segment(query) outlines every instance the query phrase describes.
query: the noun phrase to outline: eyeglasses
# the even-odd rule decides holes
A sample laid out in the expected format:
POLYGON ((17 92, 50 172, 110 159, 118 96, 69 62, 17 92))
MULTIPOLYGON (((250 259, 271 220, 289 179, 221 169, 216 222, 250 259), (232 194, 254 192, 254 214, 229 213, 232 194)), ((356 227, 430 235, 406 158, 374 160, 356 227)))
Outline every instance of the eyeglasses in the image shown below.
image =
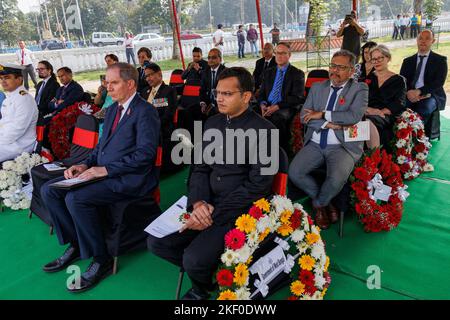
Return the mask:
POLYGON ((225 98, 230 98, 233 94, 238 93, 242 93, 242 91, 232 91, 234 92, 228 91, 219 91, 215 89, 211 89, 213 90, 211 91, 213 95, 217 100, 218 96, 221 96, 225 98))
POLYGON ((275 55, 287 55, 290 53, 288 52, 283 52, 275 51, 275 53, 274 51, 275 55))
POLYGON ((211 59, 216 59, 220 57, 216 56, 209 56, 206 58, 211 59))
POLYGON ((386 56, 381 56, 377 58, 373 58, 369 61, 373 64, 379 62, 380 62, 384 61, 385 57, 386 56))
POLYGON ((351 68, 351 67, 343 65, 340 65, 334 64, 333 63, 329 65, 329 69, 336 69, 340 71, 344 71, 350 68, 351 68))
POLYGON ((36 68, 35 70, 37 71, 46 70, 48 69, 46 68, 36 68))

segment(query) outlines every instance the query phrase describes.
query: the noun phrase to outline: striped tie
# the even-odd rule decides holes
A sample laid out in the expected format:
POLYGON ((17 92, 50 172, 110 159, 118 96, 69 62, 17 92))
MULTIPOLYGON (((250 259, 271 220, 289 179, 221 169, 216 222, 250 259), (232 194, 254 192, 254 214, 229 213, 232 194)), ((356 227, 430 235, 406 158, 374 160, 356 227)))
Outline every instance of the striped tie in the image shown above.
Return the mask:
MULTIPOLYGON (((336 101, 337 96, 337 92, 343 87, 333 87, 332 85, 333 92, 330 98, 327 106, 326 111, 333 111, 334 106, 336 101)), ((321 130, 320 141, 320 148, 324 150, 327 145, 327 140, 329 129, 323 129, 321 130)))
POLYGON ((275 83, 274 84, 272 92, 270 94, 268 99, 271 104, 272 105, 273 105, 281 101, 282 100, 281 95, 282 88, 284 76, 284 71, 282 70, 280 70, 280 76, 277 78, 275 83))

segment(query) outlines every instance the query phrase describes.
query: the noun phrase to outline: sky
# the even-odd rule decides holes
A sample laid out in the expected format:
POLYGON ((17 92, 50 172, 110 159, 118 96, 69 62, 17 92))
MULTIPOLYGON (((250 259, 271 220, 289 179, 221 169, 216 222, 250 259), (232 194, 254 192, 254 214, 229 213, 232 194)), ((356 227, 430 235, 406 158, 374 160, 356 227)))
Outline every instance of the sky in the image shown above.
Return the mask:
POLYGON ((32 7, 34 6, 38 6, 39 5, 39 1, 37 0, 18 0, 18 3, 19 9, 25 13, 26 13, 30 12, 32 7))

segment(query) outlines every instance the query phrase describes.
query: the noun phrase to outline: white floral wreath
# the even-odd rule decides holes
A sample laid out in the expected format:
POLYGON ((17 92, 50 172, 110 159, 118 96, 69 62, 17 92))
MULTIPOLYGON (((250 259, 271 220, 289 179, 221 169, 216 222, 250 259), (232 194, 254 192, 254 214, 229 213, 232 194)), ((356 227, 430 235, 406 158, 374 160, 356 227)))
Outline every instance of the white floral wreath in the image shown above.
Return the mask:
POLYGON ((263 240, 271 233, 276 233, 275 242, 281 247, 286 255, 285 273, 289 273, 294 280, 290 285, 291 295, 288 300, 323 299, 331 280, 328 270, 330 261, 325 252, 325 246, 320 236, 320 228, 314 225, 312 220, 300 204, 293 204, 287 197, 275 196, 270 203, 265 199, 257 200, 248 213, 240 216, 236 221, 236 228, 229 231, 225 236, 225 251, 221 257, 222 264, 220 265, 216 274, 216 278, 219 285, 218 300, 250 300, 258 291, 264 298, 268 293, 268 284, 257 278, 254 283, 257 290, 251 295, 249 285, 249 266, 252 262, 252 256, 263 240))
POLYGON ((42 163, 47 163, 48 159, 36 154, 32 154, 25 152, 11 161, 5 161, 2 165, 2 170, 0 170, 0 197, 4 205, 14 210, 27 209, 30 207, 31 202, 32 184, 30 172, 31 168, 42 163), (25 182, 22 178, 27 175, 30 178, 25 182))

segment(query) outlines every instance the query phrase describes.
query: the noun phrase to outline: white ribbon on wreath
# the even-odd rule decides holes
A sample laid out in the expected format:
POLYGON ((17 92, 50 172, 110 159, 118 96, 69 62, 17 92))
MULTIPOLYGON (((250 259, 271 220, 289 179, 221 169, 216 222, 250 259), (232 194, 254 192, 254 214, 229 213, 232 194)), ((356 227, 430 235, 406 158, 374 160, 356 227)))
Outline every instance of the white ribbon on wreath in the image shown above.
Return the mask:
POLYGON ((78 106, 79 110, 80 110, 84 113, 88 115, 90 115, 94 112, 93 111, 91 107, 92 106, 86 103, 78 106))
POLYGON ((377 173, 372 180, 369 181, 367 187, 369 191, 369 196, 372 200, 377 201, 377 200, 388 201, 391 194, 392 187, 391 189, 391 187, 384 184, 382 178, 381 174, 377 173))
POLYGON ((399 199, 403 202, 407 201, 406 200, 409 196, 410 194, 405 190, 409 187, 406 185, 402 186, 404 187, 398 187, 397 192, 399 199))

